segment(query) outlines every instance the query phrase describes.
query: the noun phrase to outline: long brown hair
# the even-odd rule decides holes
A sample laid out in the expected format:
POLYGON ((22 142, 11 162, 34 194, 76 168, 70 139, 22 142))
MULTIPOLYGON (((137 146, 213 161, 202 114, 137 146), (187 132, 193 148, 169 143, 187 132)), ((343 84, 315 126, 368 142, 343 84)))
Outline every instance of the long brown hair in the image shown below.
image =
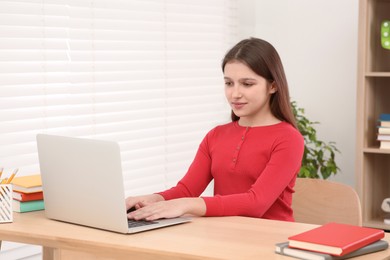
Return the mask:
MULTIPOLYGON (((225 65, 229 62, 236 60, 245 64, 255 72, 255 73, 264 78, 270 83, 275 84, 277 91, 271 95, 270 106, 272 114, 277 118, 282 121, 288 122, 296 128, 296 121, 291 106, 287 80, 281 60, 275 48, 269 42, 256 38, 249 38, 241 41, 228 51, 223 60, 222 65, 222 72, 225 68, 225 65)), ((232 110, 231 115, 232 121, 236 121, 240 118, 235 115, 232 110)))

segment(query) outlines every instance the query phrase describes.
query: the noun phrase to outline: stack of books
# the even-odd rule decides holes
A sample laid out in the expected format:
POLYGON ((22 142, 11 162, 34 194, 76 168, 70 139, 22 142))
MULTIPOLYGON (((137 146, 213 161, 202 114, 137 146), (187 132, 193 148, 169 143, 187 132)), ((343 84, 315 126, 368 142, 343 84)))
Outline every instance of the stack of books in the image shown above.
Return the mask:
POLYGON ((381 113, 378 120, 378 132, 377 139, 380 143, 379 149, 390 149, 390 114, 387 114, 381 113))
POLYGON ((27 176, 16 177, 12 180, 13 196, 12 209, 16 212, 22 212, 20 213, 26 212, 35 211, 44 209, 44 200, 43 196, 42 183, 40 173, 35 175, 31 175, 27 176))
POLYGON ((383 250, 388 249, 388 242, 382 239, 384 236, 384 231, 379 229, 370 228, 332 222, 299 234, 294 235, 288 238, 288 242, 284 242, 276 244, 275 252, 284 255, 306 260, 337 260, 346 259, 383 250))

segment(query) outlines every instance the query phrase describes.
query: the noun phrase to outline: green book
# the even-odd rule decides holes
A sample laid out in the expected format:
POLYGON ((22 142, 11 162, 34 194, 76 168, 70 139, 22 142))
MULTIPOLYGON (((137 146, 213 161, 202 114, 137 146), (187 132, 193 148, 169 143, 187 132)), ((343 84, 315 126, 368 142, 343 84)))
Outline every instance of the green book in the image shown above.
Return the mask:
POLYGON ((44 201, 42 200, 26 201, 24 202, 16 200, 13 200, 12 205, 12 207, 13 211, 18 212, 22 212, 20 213, 27 212, 41 210, 45 209, 44 208, 44 201))

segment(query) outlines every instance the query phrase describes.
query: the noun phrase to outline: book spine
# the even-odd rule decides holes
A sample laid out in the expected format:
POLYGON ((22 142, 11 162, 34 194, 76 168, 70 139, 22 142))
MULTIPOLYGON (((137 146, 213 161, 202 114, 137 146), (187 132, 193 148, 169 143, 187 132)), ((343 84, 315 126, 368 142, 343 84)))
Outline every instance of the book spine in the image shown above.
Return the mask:
POLYGON ((390 135, 388 134, 378 134, 377 139, 377 140, 382 141, 390 141, 390 135))
POLYGON ((380 141, 380 147, 378 148, 383 149, 390 149, 390 141, 380 141))
POLYGON ((30 193, 26 193, 18 192, 14 191, 13 194, 13 199, 24 202, 26 201, 43 200, 43 192, 30 193))
POLYGON ((390 121, 390 114, 385 113, 381 113, 383 114, 380 114, 379 119, 381 121, 390 121))
POLYGON ((381 134, 390 134, 390 128, 384 127, 379 127, 378 129, 378 133, 381 134))
POLYGON ((379 121, 379 125, 380 127, 384 127, 389 128, 390 126, 390 121, 379 121))
POLYGON ((42 200, 36 200, 36 201, 18 202, 14 203, 13 205, 14 211, 19 212, 28 212, 32 211, 43 210, 44 208, 44 201, 42 200))

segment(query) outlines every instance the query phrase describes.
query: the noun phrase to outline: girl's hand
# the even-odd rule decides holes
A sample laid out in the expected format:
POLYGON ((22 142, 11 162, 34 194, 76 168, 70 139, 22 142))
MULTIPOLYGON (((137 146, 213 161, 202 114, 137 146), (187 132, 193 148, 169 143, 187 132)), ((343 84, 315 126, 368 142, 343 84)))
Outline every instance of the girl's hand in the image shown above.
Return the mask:
POLYGON ((149 194, 151 195, 147 195, 131 197, 126 198, 126 209, 128 210, 132 208, 138 209, 146 205, 160 201, 163 201, 164 199, 161 195, 157 194, 149 194))
POLYGON ((137 203, 140 207, 136 210, 129 213, 127 218, 138 220, 144 219, 150 221, 163 218, 173 218, 182 216, 188 214, 197 216, 201 216, 205 215, 206 210, 206 206, 202 198, 181 198, 165 201, 166 200, 147 204, 141 203, 137 203))

